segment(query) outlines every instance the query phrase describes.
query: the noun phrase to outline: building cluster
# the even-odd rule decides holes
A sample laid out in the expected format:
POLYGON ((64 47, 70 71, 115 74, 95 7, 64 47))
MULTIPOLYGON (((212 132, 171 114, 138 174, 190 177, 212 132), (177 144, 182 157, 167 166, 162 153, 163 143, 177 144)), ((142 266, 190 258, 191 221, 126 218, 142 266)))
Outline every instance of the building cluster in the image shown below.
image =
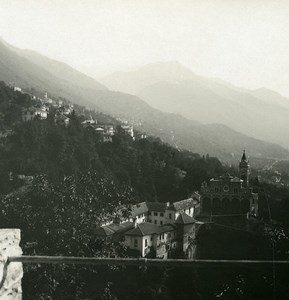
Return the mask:
POLYGON ((246 227, 249 231, 251 227, 247 226, 253 219, 257 221, 258 211, 258 194, 253 192, 249 184, 250 167, 244 150, 242 158, 239 165, 240 174, 240 178, 231 176, 227 173, 217 179, 212 179, 208 182, 203 183, 200 193, 194 192, 190 198, 172 203, 144 202, 131 206, 131 217, 128 219, 118 219, 111 223, 107 223, 96 229, 95 235, 99 239, 103 239, 122 240, 128 248, 132 255, 144 257, 166 258, 193 258, 196 252, 196 240, 201 227, 203 228, 213 223, 212 215, 238 218, 241 216, 246 223, 246 227))
MULTIPOLYGON (((65 126, 69 125, 70 121, 70 116, 73 111, 74 106, 71 104, 67 104, 60 100, 54 100, 48 96, 46 92, 43 99, 35 96, 31 94, 27 93, 35 100, 37 101, 37 106, 27 108, 22 111, 22 122, 30 121, 36 118, 43 120, 47 119, 49 112, 53 109, 55 114, 54 119, 56 124, 60 125, 65 126)), ((115 126, 111 124, 98 124, 97 120, 92 119, 92 116, 89 120, 84 120, 81 124, 84 128, 95 131, 103 142, 112 142, 112 137, 115 133, 115 126)), ((121 125, 122 130, 134 140, 136 139, 142 139, 146 138, 146 134, 136 134, 132 125, 130 125, 127 121, 121 125)), ((17 91, 23 93, 22 89, 18 87, 13 87, 14 91, 17 91)))
POLYGON ((70 119, 69 117, 73 110, 73 105, 71 104, 64 104, 62 100, 57 100, 57 101, 50 98, 49 98, 47 93, 45 93, 45 97, 43 99, 41 98, 37 98, 33 95, 29 94, 34 100, 38 100, 38 105, 34 107, 30 107, 26 109, 23 109, 22 114, 22 121, 27 122, 25 121, 30 121, 36 118, 36 117, 41 119, 42 120, 47 119, 49 113, 53 108, 55 111, 55 123, 59 125, 63 125, 66 126, 70 123, 70 119))
POLYGON ((99 227, 96 231, 96 237, 102 239, 123 239, 126 246, 130 249, 131 253, 137 256, 162 258, 166 259, 172 257, 186 257, 190 258, 193 254, 193 250, 191 241, 195 240, 196 229, 199 223, 193 217, 198 213, 200 205, 200 194, 194 193, 192 197, 181 201, 172 203, 144 202, 131 206, 131 219, 118 220, 110 224, 99 227))

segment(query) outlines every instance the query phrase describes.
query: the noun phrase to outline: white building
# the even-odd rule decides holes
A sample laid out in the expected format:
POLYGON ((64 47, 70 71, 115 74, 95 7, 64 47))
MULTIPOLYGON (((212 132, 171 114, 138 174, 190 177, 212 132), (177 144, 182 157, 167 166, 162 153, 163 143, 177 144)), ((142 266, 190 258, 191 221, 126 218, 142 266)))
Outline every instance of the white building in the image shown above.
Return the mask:
POLYGON ((22 119, 25 123, 25 121, 29 121, 33 120, 36 116, 40 117, 41 120, 46 119, 47 119, 48 113, 44 108, 40 108, 30 107, 32 108, 24 109, 22 112, 22 119))

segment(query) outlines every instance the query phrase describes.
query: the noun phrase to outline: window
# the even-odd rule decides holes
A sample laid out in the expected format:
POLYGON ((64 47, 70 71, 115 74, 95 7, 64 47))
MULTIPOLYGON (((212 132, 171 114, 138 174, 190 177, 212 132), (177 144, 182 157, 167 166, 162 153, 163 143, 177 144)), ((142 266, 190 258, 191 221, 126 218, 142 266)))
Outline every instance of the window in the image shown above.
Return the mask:
POLYGON ((153 239, 152 236, 151 236, 150 240, 152 243, 153 239))
POLYGON ((173 214, 169 213, 169 219, 172 219, 172 215, 173 214))
POLYGON ((158 216, 158 213, 156 212, 154 212, 154 216, 158 216))
POLYGON ((145 239, 145 247, 147 247, 147 246, 148 242, 147 244, 147 239, 145 239))
POLYGON ((160 216, 163 217, 165 215, 162 213, 160 213, 160 216))
POLYGON ((163 221, 160 221, 160 225, 163 225, 163 221))
POLYGON ((157 224, 157 220, 154 220, 154 224, 157 224))
POLYGON ((138 245, 138 240, 136 239, 134 239, 134 247, 137 247, 138 245))
POLYGON ((164 234, 162 234, 162 239, 164 239, 164 234))
POLYGON ((238 194, 238 188, 234 188, 234 193, 237 194, 238 194))
POLYGON ((220 191, 219 190, 218 187, 214 187, 216 188, 214 189, 216 193, 220 191))
POLYGON ((191 212, 191 208, 189 208, 189 215, 191 212))

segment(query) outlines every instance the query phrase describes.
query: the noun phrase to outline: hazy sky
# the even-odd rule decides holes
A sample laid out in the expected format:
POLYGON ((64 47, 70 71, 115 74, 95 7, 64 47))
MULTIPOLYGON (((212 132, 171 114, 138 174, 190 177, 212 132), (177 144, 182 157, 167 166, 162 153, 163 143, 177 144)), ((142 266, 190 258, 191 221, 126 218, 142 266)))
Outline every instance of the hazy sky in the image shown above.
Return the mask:
POLYGON ((197 74, 220 78, 242 86, 253 88, 263 86, 274 89, 289 96, 289 0, 145 0, 141 1, 137 0, 0 0, 0 36, 12 44, 21 48, 30 48, 48 56, 68 63, 78 68, 93 71, 98 74, 106 69, 111 70, 115 67, 140 65, 158 61, 178 61, 189 67, 197 74))

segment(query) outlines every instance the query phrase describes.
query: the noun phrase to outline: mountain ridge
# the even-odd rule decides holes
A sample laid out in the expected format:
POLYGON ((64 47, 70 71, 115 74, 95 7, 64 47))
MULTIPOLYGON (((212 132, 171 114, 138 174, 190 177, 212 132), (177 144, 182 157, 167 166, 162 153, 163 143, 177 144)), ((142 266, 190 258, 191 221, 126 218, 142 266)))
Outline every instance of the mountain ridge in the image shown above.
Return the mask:
POLYGON ((107 77, 103 80, 108 88, 117 89, 123 92, 127 92, 127 89, 134 90, 135 94, 146 101, 150 105, 155 108, 168 112, 175 112, 189 119, 198 121, 205 124, 218 123, 224 124, 237 131, 250 136, 273 143, 277 143, 287 148, 289 147, 289 139, 283 138, 287 136, 286 130, 289 126, 289 112, 283 109, 289 107, 289 99, 273 91, 265 88, 254 90, 238 87, 218 79, 199 76, 180 64, 163 63, 140 68, 140 69, 133 72, 123 73, 119 81, 115 73, 107 77), (136 80, 139 82, 134 86, 136 80), (179 68, 178 72, 175 68, 179 68))
MULTIPOLYGON (((0 80, 7 82, 15 80, 15 84, 23 88, 33 88, 37 89, 41 92, 47 92, 52 95, 67 98, 69 101, 95 109, 111 115, 118 118, 122 118, 129 121, 139 130, 158 137, 176 147, 181 149, 185 149, 202 154, 208 154, 220 157, 224 162, 236 161, 232 159, 232 153, 239 155, 244 147, 251 151, 252 156, 267 158, 265 157, 286 158, 289 156, 289 152, 279 146, 257 140, 240 134, 233 130, 226 128, 227 134, 219 132, 219 137, 216 141, 214 130, 196 121, 187 119, 177 114, 167 114, 151 107, 145 101, 134 95, 103 89, 97 89, 97 85, 82 85, 71 76, 69 81, 61 77, 59 73, 55 74, 37 64, 37 59, 33 57, 34 63, 27 59, 27 49, 21 57, 22 50, 18 49, 18 54, 11 50, 0 43, 0 52, 6 54, 6 60, 3 54, 0 57, 0 80), (232 142, 225 139, 229 131, 238 144, 232 144, 232 142)), ((47 69, 51 60, 37 53, 44 60, 47 69)))

